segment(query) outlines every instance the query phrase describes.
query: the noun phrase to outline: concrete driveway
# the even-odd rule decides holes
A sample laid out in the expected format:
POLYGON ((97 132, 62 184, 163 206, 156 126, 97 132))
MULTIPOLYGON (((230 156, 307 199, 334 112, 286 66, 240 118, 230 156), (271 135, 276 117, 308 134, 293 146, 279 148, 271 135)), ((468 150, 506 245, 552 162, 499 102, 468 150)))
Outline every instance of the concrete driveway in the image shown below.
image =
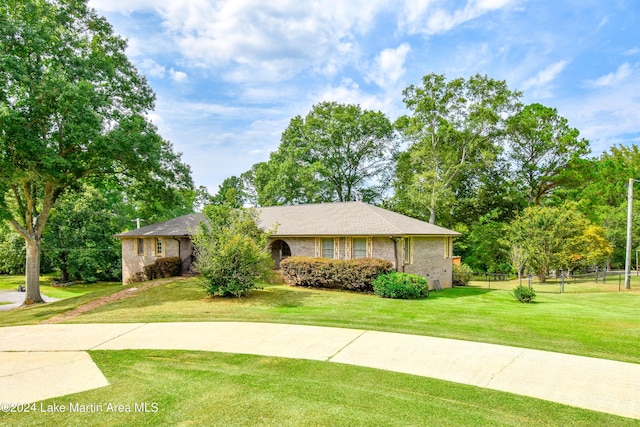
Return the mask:
POLYGON ((15 402, 18 395, 26 403, 107 385, 106 379, 84 351, 89 350, 168 349, 213 351, 308 359, 363 366, 435 378, 538 398, 587 409, 640 419, 640 364, 628 363, 498 345, 430 337, 360 330, 297 325, 233 322, 195 322, 191 323, 115 324, 63 324, 5 327, 0 330, 0 402, 15 402), (29 372, 44 368, 47 375, 37 375, 38 381, 30 381, 29 372))
MULTIPOLYGON (((0 303, 5 302, 9 302, 9 304, 0 304, 0 311, 8 311, 17 308, 22 305, 25 299, 25 292, 13 291, 0 291, 0 303)), ((46 297, 46 295, 42 295, 43 299, 47 302, 52 302, 60 300, 59 298, 46 297)))

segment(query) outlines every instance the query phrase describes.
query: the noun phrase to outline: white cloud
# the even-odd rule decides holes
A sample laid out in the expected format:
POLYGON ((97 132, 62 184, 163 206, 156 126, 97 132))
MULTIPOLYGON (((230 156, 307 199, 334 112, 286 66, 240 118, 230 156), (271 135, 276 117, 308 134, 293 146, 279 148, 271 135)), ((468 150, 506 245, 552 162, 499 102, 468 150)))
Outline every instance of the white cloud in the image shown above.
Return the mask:
POLYGON ((640 111, 640 81, 637 68, 631 67, 629 76, 614 85, 597 87, 597 91, 592 89, 586 97, 581 95, 559 100, 558 111, 569 119, 571 125, 579 129, 582 135, 590 141, 593 153, 598 154, 606 150, 614 144, 620 144, 639 143, 640 133, 638 129, 638 111, 640 111))
MULTIPOLYGON (((376 17, 383 9, 388 0, 330 0, 323 2, 301 2, 297 0, 233 0, 213 2, 206 0, 137 0, 132 3, 122 0, 92 0, 91 4, 102 10, 126 14, 135 11, 151 11, 161 19, 164 31, 186 60, 187 65, 209 68, 231 67, 223 75, 233 81, 280 81, 290 78, 305 69, 313 69, 333 76, 346 64, 357 60, 356 36, 370 31, 376 17)), ((135 47, 139 49, 142 44, 134 42, 135 47)))
POLYGON ((620 65, 616 71, 602 76, 595 80, 586 81, 588 86, 597 87, 603 87, 612 86, 617 84, 624 80, 632 74, 632 70, 630 65, 627 63, 623 63, 625 64, 620 65))
POLYGON ((405 28, 410 33, 423 33, 429 35, 437 34, 446 32, 455 27, 484 15, 487 13, 504 8, 513 4, 516 0, 469 0, 463 8, 459 8, 455 10, 448 10, 442 7, 432 8, 437 2, 434 0, 422 0, 415 2, 411 0, 406 0, 403 15, 400 20, 400 26, 405 28))
POLYGON ((162 66, 150 58, 145 58, 138 62, 138 67, 142 72, 148 76, 155 78, 164 78, 166 70, 164 66, 162 66))
POLYGON ((550 65, 536 74, 536 75, 526 80, 522 85, 522 90, 534 89, 538 89, 538 94, 533 95, 539 98, 551 96, 548 85, 556 79, 569 63, 570 61, 566 60, 562 60, 550 65))
POLYGON ((188 78, 187 74, 185 72, 179 71, 175 71, 172 67, 169 71, 172 79, 177 82, 186 82, 188 78))
POLYGON ((360 105, 362 109, 384 112, 391 120, 399 115, 396 103, 397 99, 397 93, 390 96, 383 94, 379 96, 369 93, 364 92, 357 83, 348 78, 344 78, 339 86, 328 86, 317 92, 309 94, 309 107, 307 111, 310 110, 312 104, 327 101, 334 101, 339 103, 360 105))
POLYGON ((410 52, 411 48, 408 43, 403 43, 395 49, 390 48, 382 50, 377 56, 371 71, 368 73, 367 77, 376 83, 380 88, 392 88, 394 89, 399 80, 403 77, 406 71, 404 65, 407 54, 410 52))

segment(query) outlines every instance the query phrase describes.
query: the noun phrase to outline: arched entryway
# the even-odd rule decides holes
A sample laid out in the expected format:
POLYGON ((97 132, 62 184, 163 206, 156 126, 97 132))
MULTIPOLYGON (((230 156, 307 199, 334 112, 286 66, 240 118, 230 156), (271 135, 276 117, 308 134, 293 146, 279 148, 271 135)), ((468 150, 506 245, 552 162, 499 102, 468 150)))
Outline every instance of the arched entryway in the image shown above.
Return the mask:
POLYGON ((291 250, 288 244, 283 240, 275 240, 271 245, 271 254, 275 264, 275 268, 278 269, 280 268, 280 262, 287 257, 291 256, 291 250))

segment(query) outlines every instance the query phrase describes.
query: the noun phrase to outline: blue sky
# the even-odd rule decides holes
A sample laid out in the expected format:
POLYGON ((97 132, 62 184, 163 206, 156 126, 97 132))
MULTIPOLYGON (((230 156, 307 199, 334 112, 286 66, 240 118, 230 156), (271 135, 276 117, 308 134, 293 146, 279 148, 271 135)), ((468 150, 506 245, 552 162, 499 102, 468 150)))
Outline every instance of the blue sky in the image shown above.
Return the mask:
POLYGON ((510 88, 524 91, 524 103, 538 102, 556 109, 590 141, 593 154, 599 154, 615 144, 640 143, 640 2, 634 0, 287 0, 89 0, 89 4, 112 23, 117 33, 129 40, 128 57, 146 77, 157 94, 156 110, 150 116, 164 138, 183 154, 183 160, 192 167, 196 185, 205 185, 213 195, 224 178, 241 174, 257 162, 267 160, 269 153, 277 148, 281 134, 293 116, 306 115, 314 104, 323 101, 360 104, 364 108, 382 111, 392 120, 405 113, 401 91, 410 84, 419 84, 423 76, 432 72, 445 74, 449 79, 479 74, 506 81, 510 88))

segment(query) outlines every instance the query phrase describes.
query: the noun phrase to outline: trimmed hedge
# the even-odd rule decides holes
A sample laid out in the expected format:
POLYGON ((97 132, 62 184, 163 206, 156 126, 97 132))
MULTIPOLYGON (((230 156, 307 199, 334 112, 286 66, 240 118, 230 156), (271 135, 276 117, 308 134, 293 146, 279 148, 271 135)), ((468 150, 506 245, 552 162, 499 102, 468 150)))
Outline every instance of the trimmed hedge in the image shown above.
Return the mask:
POLYGON ((373 281, 381 274, 389 272, 393 269, 393 264, 386 260, 371 258, 364 258, 349 260, 342 260, 295 256, 281 260, 280 267, 287 283, 296 286, 339 289, 363 292, 373 292, 373 281))
POLYGON ((385 298, 408 299, 420 298, 429 296, 429 289, 427 279, 421 276, 406 273, 394 272, 381 275, 374 280, 373 285, 375 294, 385 298))
POLYGON ((159 278, 165 278, 174 276, 178 276, 182 274, 182 262, 180 257, 166 257, 157 259, 154 264, 147 265, 143 267, 147 280, 151 280, 159 278))

